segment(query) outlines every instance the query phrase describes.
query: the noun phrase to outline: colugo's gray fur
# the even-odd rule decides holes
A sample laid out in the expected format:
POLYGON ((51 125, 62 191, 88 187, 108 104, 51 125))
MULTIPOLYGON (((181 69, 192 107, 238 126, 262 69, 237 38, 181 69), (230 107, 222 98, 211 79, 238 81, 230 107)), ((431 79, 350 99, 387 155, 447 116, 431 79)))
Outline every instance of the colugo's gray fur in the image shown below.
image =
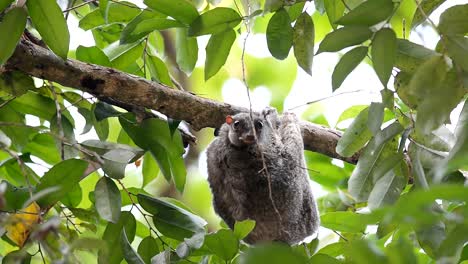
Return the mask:
POLYGON ((249 243, 254 243, 262 241, 281 241, 291 244, 299 242, 317 230, 319 221, 316 205, 312 194, 304 158, 304 148, 298 119, 293 113, 285 113, 279 118, 275 109, 267 108, 261 113, 253 113, 253 123, 249 113, 243 113, 233 116, 231 124, 224 123, 219 132, 219 136, 211 143, 207 150, 208 164, 208 178, 214 198, 214 209, 228 225, 232 229, 236 221, 251 219, 257 221, 254 229, 244 240, 249 243), (270 194, 267 174, 271 180, 271 200, 270 194), (255 127, 257 142, 253 133, 255 127), (261 156, 260 149, 263 153, 263 161, 261 156), (274 205, 279 213, 279 217, 274 205))

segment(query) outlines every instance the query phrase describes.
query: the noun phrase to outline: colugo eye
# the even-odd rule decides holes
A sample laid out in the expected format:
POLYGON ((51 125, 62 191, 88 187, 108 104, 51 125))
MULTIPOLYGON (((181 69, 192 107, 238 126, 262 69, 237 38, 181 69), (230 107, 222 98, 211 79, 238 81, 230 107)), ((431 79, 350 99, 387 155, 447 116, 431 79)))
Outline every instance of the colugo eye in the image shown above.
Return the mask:
POLYGON ((256 121, 255 123, 255 127, 257 130, 262 128, 263 127, 263 123, 260 121, 256 121))
POLYGON ((241 122, 237 120, 237 121, 234 122, 234 128, 235 128, 239 127, 240 123, 241 122))

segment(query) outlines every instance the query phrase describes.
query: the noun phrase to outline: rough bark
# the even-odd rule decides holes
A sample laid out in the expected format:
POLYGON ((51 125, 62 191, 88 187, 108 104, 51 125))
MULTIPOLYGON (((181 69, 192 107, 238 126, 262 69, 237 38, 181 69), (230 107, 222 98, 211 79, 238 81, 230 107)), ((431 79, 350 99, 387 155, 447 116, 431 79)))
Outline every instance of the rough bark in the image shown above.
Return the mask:
MULTIPOLYGON (((69 59, 65 61, 55 55, 50 51, 22 38, 14 53, 5 66, 5 69, 18 70, 35 77, 52 81, 68 87, 75 88, 89 93, 99 98, 109 98, 116 102, 153 109, 174 119, 183 120, 189 123, 193 129, 198 130, 207 127, 217 128, 225 121, 225 116, 248 111, 248 109, 231 105, 195 95, 188 92, 174 89, 158 83, 152 82, 137 76, 129 74, 110 68, 69 59)), ((305 149, 313 151, 351 163, 357 163, 358 155, 349 158, 343 157, 336 153, 335 148, 338 140, 341 136, 341 132, 306 122, 301 122, 304 143, 305 149)))

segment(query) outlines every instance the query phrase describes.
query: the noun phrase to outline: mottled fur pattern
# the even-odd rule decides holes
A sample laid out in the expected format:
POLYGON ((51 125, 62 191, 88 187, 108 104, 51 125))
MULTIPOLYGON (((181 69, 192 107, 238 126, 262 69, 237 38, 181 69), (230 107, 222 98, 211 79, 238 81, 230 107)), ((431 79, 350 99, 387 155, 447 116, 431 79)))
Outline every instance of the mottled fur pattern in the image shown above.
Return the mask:
MULTIPOLYGON (((314 233, 318 227, 319 221, 316 206, 309 183, 309 179, 304 158, 304 148, 298 119, 293 113, 285 113, 281 118, 277 116, 276 110, 268 108, 261 113, 253 113, 254 122, 263 122, 263 127, 257 131, 257 142, 252 144, 233 143, 235 133, 234 124, 223 124, 220 130, 219 135, 210 145, 207 150, 208 162, 208 179, 213 193, 215 210, 228 225, 232 229, 235 222, 247 219, 252 219, 256 221, 255 229, 244 240, 249 243, 254 243, 262 241, 281 241, 291 244, 297 243, 314 233), (271 181, 271 200, 268 182, 268 174, 271 181), (259 151, 263 152, 263 160, 259 151), (275 211, 275 206, 281 216, 275 211)), ((246 124, 243 132, 253 129, 249 113, 241 113, 232 117, 234 121, 240 120, 246 124)))

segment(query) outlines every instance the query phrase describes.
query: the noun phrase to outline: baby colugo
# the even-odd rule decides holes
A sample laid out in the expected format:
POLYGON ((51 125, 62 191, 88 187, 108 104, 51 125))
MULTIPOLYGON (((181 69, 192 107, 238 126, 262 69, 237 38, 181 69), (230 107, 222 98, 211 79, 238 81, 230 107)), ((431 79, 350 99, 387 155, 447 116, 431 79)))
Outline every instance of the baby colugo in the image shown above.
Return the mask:
POLYGON ((214 209, 232 230, 236 221, 251 219, 256 221, 255 229, 243 240, 249 243, 255 243, 263 241, 281 241, 290 244, 294 244, 313 234, 317 230, 319 223, 319 219, 315 201, 310 187, 308 174, 304 157, 304 149, 298 117, 291 113, 284 113, 280 118, 274 108, 268 108, 259 113, 243 113, 226 117, 226 122, 220 129, 218 137, 211 143, 207 150, 208 178, 214 199, 214 209))

